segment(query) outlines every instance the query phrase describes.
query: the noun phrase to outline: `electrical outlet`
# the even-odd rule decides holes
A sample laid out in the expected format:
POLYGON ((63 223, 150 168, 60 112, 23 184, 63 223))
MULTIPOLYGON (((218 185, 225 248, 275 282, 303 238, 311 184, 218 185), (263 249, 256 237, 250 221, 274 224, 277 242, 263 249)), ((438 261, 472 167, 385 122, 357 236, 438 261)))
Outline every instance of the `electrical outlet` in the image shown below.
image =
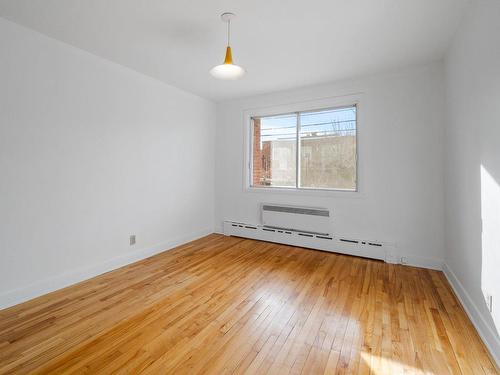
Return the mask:
POLYGON ((406 265, 408 262, 408 261, 407 257, 403 256, 402 258, 401 256, 400 262, 402 265, 406 265))
POLYGON ((136 235, 130 235, 130 246, 135 245, 136 243, 136 235))
POLYGON ((492 300, 493 296, 489 294, 488 293, 485 297, 487 307, 490 313, 492 312, 493 304, 492 300))

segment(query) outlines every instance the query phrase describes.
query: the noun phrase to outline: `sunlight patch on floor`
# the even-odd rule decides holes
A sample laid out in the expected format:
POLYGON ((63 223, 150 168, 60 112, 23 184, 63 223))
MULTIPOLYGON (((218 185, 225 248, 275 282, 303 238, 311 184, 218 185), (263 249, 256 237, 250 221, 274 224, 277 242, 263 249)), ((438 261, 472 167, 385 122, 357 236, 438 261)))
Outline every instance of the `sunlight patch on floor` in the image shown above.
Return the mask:
POLYGON ((423 370, 404 363, 399 362, 391 359, 365 352, 360 352, 361 357, 370 368, 371 372, 375 375, 400 374, 423 375, 437 375, 432 372, 423 370))

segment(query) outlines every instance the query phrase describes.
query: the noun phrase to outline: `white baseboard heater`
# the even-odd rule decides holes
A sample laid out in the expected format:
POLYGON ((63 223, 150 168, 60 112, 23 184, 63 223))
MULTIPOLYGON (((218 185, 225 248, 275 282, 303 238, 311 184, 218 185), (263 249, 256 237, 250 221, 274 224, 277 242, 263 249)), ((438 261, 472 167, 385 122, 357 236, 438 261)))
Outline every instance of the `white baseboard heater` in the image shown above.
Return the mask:
POLYGON ((306 207, 271 204, 263 203, 261 207, 262 222, 265 227, 277 229, 283 229, 295 231, 304 232, 328 236, 331 228, 330 213, 329 209, 325 208, 306 207))
POLYGON ((389 263, 397 263, 396 248, 395 244, 381 241, 352 238, 340 235, 335 235, 306 230, 295 230, 266 225, 254 225, 245 223, 229 221, 224 221, 224 234, 228 236, 235 236, 278 243, 326 251, 358 256, 375 259, 383 260, 389 263))

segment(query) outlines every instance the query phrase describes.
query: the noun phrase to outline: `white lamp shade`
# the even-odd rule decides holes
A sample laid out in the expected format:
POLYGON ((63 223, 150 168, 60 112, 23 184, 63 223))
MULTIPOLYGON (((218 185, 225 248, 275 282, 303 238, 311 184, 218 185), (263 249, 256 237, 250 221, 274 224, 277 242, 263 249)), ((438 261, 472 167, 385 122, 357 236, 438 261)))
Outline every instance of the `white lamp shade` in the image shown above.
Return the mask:
POLYGON ((210 70, 211 75, 218 79, 229 80, 235 80, 241 78, 245 74, 245 70, 241 67, 237 65, 225 63, 225 64, 218 65, 210 70))

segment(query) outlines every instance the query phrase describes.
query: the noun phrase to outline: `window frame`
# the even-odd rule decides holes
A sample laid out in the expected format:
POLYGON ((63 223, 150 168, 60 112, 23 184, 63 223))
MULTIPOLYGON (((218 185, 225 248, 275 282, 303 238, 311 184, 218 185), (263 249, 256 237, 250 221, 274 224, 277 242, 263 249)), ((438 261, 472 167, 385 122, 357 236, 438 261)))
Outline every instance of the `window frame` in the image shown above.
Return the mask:
MULTIPOLYGON (((354 197, 358 198, 363 196, 363 173, 362 152, 360 146, 361 123, 360 119, 362 118, 360 109, 361 103, 362 93, 356 93, 340 97, 326 98, 310 101, 259 108, 245 110, 243 114, 244 130, 244 146, 243 187, 245 192, 273 194, 274 193, 283 194, 318 195, 350 197, 354 197), (258 117, 274 116, 346 108, 356 106, 356 190, 332 188, 310 188, 298 187, 298 180, 295 187, 278 187, 264 186, 260 187, 252 185, 253 163, 253 118, 258 117)), ((300 178, 299 163, 297 159, 296 163, 296 178, 300 178)), ((297 148, 296 159, 300 158, 300 148, 297 148)), ((297 132, 301 130, 298 123, 297 132)), ((300 143, 298 137, 296 142, 300 143)))

